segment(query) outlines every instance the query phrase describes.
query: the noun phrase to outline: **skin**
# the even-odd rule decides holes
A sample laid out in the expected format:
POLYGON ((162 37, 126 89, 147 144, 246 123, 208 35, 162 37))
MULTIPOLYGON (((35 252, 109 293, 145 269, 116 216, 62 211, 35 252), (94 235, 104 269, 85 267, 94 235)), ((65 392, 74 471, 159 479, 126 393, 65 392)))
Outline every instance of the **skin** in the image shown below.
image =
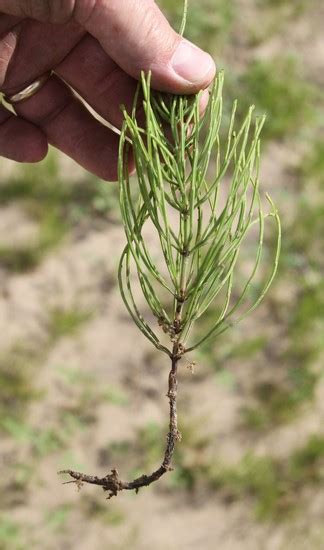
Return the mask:
POLYGON ((0 155, 21 162, 38 162, 46 156, 49 144, 53 145, 75 160, 86 169, 107 180, 115 180, 117 176, 118 136, 95 118, 71 90, 75 90, 105 120, 120 128, 122 120, 119 104, 124 104, 130 108, 140 71, 152 70, 152 85, 157 89, 170 92, 188 94, 207 88, 215 74, 215 65, 210 56, 178 35, 171 27, 153 0, 0 0, 0 91, 8 96, 17 92, 51 69, 54 73, 45 85, 33 97, 15 105, 16 117, 2 105, 0 109, 0 155))

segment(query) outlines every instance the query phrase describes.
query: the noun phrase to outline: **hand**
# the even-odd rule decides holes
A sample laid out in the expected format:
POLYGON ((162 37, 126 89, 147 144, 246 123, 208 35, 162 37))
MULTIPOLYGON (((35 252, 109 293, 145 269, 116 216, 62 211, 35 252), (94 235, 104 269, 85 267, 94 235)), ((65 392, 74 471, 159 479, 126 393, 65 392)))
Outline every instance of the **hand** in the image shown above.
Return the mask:
POLYGON ((0 155, 22 162, 37 162, 46 156, 49 143, 53 145, 77 161, 80 165, 104 179, 115 180, 117 176, 118 136, 93 116, 71 90, 75 90, 102 118, 119 128, 122 122, 122 115, 119 108, 120 103, 130 107, 140 72, 151 70, 153 86, 158 89, 175 93, 193 93, 208 86, 215 74, 215 66, 210 56, 179 36, 170 26, 153 0, 0 0, 0 90, 8 96, 16 93, 52 68, 54 72, 45 85, 33 97, 15 105, 17 117, 11 114, 4 106, 0 106, 0 155))

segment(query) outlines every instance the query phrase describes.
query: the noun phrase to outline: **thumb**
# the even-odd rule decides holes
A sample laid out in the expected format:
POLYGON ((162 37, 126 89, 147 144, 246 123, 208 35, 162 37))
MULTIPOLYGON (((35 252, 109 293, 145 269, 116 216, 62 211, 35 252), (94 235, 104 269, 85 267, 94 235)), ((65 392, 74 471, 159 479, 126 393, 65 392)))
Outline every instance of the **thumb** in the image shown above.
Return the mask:
POLYGON ((193 93, 205 88, 209 85, 215 75, 215 66, 211 56, 190 42, 182 38, 172 28, 153 0, 16 0, 0 0, 0 12, 55 23, 62 23, 73 19, 98 40, 105 51, 122 69, 134 78, 139 78, 141 71, 152 71, 152 83, 155 88, 175 93, 193 93))
POLYGON ((134 78, 139 78, 141 71, 152 71, 152 83, 155 88, 175 93, 193 93, 207 87, 213 79, 215 72, 215 66, 211 56, 188 41, 179 36, 171 27, 166 19, 153 0, 98 0, 87 18, 82 21, 82 11, 75 10, 75 15, 79 23, 83 24, 88 32, 98 39, 104 49, 115 62, 134 78))

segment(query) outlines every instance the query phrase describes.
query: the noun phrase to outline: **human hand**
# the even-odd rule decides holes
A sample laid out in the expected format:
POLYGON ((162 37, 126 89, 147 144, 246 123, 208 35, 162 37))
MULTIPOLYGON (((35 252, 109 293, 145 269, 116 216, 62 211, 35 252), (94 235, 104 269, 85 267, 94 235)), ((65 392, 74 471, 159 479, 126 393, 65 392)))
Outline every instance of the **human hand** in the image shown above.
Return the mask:
POLYGON ((123 104, 130 108, 141 70, 152 71, 152 85, 159 90, 177 93, 193 93, 208 86, 215 73, 214 63, 209 55, 179 36, 170 26, 153 0, 0 0, 0 91, 9 97, 23 89, 37 78, 50 70, 54 71, 46 83, 30 98, 15 104, 16 117, 0 105, 0 155, 22 162, 38 162, 47 155, 48 144, 52 144, 75 160, 86 169, 107 180, 115 180, 117 176, 118 136, 94 117, 70 89, 74 90, 104 119, 120 129, 122 122, 122 114, 118 105, 123 104))

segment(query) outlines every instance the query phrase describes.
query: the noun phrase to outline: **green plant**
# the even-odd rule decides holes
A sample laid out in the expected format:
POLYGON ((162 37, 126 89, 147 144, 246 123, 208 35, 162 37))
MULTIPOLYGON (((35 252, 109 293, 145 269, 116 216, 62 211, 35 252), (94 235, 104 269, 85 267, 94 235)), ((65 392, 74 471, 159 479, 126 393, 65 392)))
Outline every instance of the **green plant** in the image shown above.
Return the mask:
POLYGON ((1 546, 2 550, 22 550, 27 547, 24 545, 22 531, 21 526, 17 523, 8 517, 2 517, 0 520, 0 536, 1 546))
MULTIPOLYGON (((119 283, 121 295, 134 322, 149 341, 171 360, 168 390, 170 418, 166 449, 161 466, 150 475, 143 475, 130 482, 121 481, 116 470, 102 479, 69 470, 64 472, 70 474, 78 483, 85 482, 101 485, 111 497, 123 489, 136 490, 157 480, 170 469, 173 452, 180 435, 177 424, 177 371, 180 360, 211 337, 215 337, 235 325, 257 307, 264 297, 276 274, 281 240, 280 223, 277 211, 269 197, 270 213, 264 213, 259 180, 260 150, 260 136, 265 117, 253 119, 253 106, 249 110, 240 128, 236 128, 235 120, 237 105, 235 101, 224 145, 221 142, 223 73, 220 73, 214 83, 205 115, 200 116, 200 93, 192 97, 174 96, 151 92, 150 75, 143 75, 134 102, 132 113, 123 110, 125 119, 120 140, 119 169, 120 207, 127 240, 119 266, 119 283), (278 234, 274 261, 262 284, 257 278, 261 270, 265 219, 274 219, 278 234), (244 278, 237 268, 242 245, 248 235, 255 240, 255 256, 250 273, 244 278), (189 341, 194 326, 216 299, 219 308, 217 317, 199 339, 189 341), (140 196, 136 202, 128 168, 128 158, 131 147, 135 158, 140 196), (136 116, 141 88, 144 96, 143 104, 146 126, 141 127, 136 116), (160 247, 160 255, 151 247, 146 232, 147 228, 156 234, 160 247), (139 289, 150 311, 150 316, 144 317, 138 297, 139 289), (216 163, 216 173, 213 178, 208 172, 210 161, 214 154, 216 163)), ((181 31, 185 30, 186 10, 181 31)))
POLYGON ((320 279, 316 284, 305 284, 293 309, 289 326, 290 344, 287 351, 287 355, 294 360, 297 365, 311 365, 315 360, 319 358, 324 349, 323 338, 324 319, 322 314, 324 306, 324 281, 320 279))
POLYGON ((8 352, 0 355, 0 384, 1 388, 0 397, 0 429, 4 419, 8 416, 17 419, 23 415, 28 404, 39 396, 40 392, 35 389, 33 383, 33 376, 34 356, 29 351, 18 348, 14 348, 8 352))
MULTIPOLYGON (((37 467, 30 460, 26 461, 26 455, 23 462, 17 462, 13 461, 4 468, 2 478, 0 482, 0 489, 2 496, 0 504, 0 516, 18 505, 24 505, 28 499, 30 487, 37 476, 37 467)), ((0 539, 2 541, 1 534, 0 539)))
POLYGON ((313 144, 308 154, 302 161, 301 168, 301 172, 306 184, 307 184, 310 178, 315 180, 319 185, 322 191, 324 188, 324 138, 320 139, 316 139, 313 144))
POLYGON ((305 125, 305 120, 311 122, 314 117, 314 99, 316 95, 314 88, 300 76, 300 70, 295 59, 285 56, 280 56, 267 61, 252 61, 244 73, 231 83, 229 93, 236 96, 236 89, 240 88, 243 99, 241 103, 240 117, 243 118, 248 102, 252 102, 256 105, 257 113, 267 113, 267 123, 263 133, 266 138, 273 139, 281 139, 295 132, 305 125))
POLYGON ((50 311, 48 327, 49 338, 51 342, 54 342, 60 338, 75 334, 81 327, 85 323, 91 318, 91 314, 89 311, 85 311, 76 306, 68 309, 55 308, 50 311))
POLYGON ((282 512, 281 504, 284 500, 286 495, 286 488, 281 475, 279 464, 273 459, 269 457, 258 457, 251 454, 246 454, 238 465, 233 467, 219 466, 215 468, 211 475, 212 484, 215 489, 225 489, 226 498, 239 498, 244 496, 248 496, 254 500, 256 514, 259 519, 265 519, 271 517, 279 518, 280 512, 282 512))
POLYGON ((91 216, 92 224, 94 219, 102 220, 112 213, 118 203, 118 190, 113 186, 101 181, 90 175, 77 182, 66 181, 60 174, 57 155, 52 150, 47 158, 35 167, 26 165, 20 166, 9 180, 0 183, 0 202, 4 205, 13 203, 18 204, 26 213, 30 219, 37 223, 38 227, 37 235, 32 241, 13 246, 0 242, 0 265, 11 272, 22 273, 36 268, 53 248, 60 244, 69 231, 79 224, 84 224, 91 216))
POLYGON ((314 434, 302 445, 295 450, 286 458, 275 458, 267 456, 256 456, 251 453, 245 455, 238 464, 231 466, 222 464, 210 465, 209 472, 210 486, 216 490, 223 492, 227 498, 235 500, 244 497, 248 497, 254 502, 256 514, 259 519, 280 521, 300 509, 304 510, 305 492, 305 487, 311 487, 323 481, 324 439, 322 435, 314 434))
POLYGON ((39 224, 38 235, 35 240, 25 244, 21 244, 17 246, 0 245, 0 262, 3 267, 10 271, 19 273, 31 270, 39 264, 48 252, 59 243, 66 233, 67 227, 54 211, 49 210, 42 217, 39 224))
POLYGON ((64 532, 68 520, 73 508, 71 504, 65 503, 54 508, 46 513, 44 518, 47 526, 50 530, 60 532, 64 532))
POLYGON ((305 365, 289 367, 287 374, 287 379, 279 383, 267 382, 257 384, 252 392, 257 405, 249 405, 242 408, 242 415, 244 424, 251 428, 262 430, 272 428, 277 425, 293 420, 301 407, 313 399, 319 376, 313 372, 305 365))
POLYGON ((106 387, 104 387, 102 392, 101 394, 101 398, 105 401, 117 406, 125 406, 129 403, 127 395, 123 392, 121 391, 117 388, 110 385, 106 387))
POLYGON ((41 430, 37 430, 27 423, 23 421, 8 417, 3 419, 1 425, 3 430, 7 432, 11 437, 14 440, 18 442, 27 444, 31 449, 34 456, 39 458, 55 451, 63 447, 66 441, 65 441, 67 431, 66 426, 60 433, 53 428, 48 428, 41 430))

